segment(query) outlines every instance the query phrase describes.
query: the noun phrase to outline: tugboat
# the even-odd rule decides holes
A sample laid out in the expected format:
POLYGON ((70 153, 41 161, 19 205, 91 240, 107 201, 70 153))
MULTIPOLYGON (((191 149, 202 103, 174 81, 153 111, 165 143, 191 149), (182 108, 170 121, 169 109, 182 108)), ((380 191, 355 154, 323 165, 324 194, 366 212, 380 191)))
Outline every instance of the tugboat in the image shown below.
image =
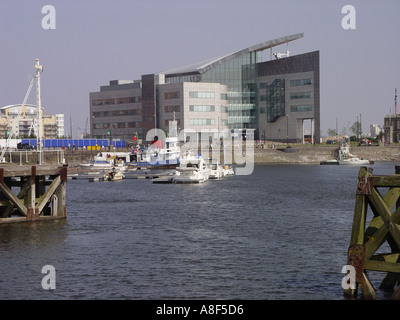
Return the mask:
POLYGON ((347 139, 343 139, 343 141, 340 141, 340 144, 338 152, 338 158, 333 160, 329 160, 320 162, 320 165, 369 165, 374 164, 374 161, 366 159, 361 159, 350 153, 350 149, 349 145, 346 140, 347 139))

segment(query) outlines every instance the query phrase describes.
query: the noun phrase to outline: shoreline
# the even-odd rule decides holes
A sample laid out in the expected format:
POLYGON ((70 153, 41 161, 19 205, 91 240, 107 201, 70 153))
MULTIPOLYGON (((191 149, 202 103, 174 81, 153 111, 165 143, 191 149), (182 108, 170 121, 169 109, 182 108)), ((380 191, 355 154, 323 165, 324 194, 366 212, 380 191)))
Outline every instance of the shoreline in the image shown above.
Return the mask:
MULTIPOLYGON (((336 158, 338 146, 314 146, 305 146, 291 146, 290 152, 286 152, 286 146, 282 146, 274 148, 268 147, 260 148, 254 147, 254 164, 313 164, 318 164, 323 161, 334 159, 336 158)), ((400 161, 400 146, 354 146, 349 149, 351 153, 360 158, 372 160, 378 162, 393 162, 400 161)), ((63 150, 63 156, 65 163, 72 167, 91 161, 101 151, 77 150, 63 150)), ((10 153, 7 152, 6 156, 7 164, 23 165, 24 164, 37 164, 37 157, 35 152, 25 154, 25 151, 12 151, 12 163, 9 163, 10 153)), ((55 150, 52 152, 45 152, 46 158, 43 164, 58 164, 63 165, 60 150, 55 150)), ((231 163, 237 164, 235 160, 235 151, 233 149, 231 163)), ((121 152, 127 152, 130 150, 115 150, 121 152)), ((224 159, 222 150, 220 160, 224 159)))

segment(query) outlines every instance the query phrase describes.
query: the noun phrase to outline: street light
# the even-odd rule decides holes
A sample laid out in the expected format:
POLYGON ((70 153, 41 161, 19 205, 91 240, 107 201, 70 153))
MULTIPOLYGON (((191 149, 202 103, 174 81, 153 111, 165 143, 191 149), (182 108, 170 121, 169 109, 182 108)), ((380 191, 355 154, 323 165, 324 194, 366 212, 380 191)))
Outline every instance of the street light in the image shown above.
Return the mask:
POLYGON ((287 142, 287 146, 288 144, 288 120, 289 114, 287 114, 287 138, 286 136, 287 140, 286 138, 287 142))

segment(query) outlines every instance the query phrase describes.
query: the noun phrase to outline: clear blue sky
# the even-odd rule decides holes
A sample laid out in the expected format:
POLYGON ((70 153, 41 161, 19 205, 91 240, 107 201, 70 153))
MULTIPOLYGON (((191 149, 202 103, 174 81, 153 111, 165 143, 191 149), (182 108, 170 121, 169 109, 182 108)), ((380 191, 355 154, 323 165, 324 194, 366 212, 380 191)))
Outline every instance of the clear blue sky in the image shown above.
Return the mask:
MULTIPOLYGON (((373 1, 299 0, 270 1, 266 0, 139 0, 120 0, 110 1, 96 0, 73 1, 0 0, 0 56, 1 60, 0 87, 0 107, 22 102, 29 85, 29 77, 33 75, 35 59, 39 58, 44 70, 42 77, 42 104, 49 113, 65 113, 68 131, 71 116, 74 135, 83 132, 89 113, 89 92, 98 91, 101 85, 106 85, 113 79, 139 79, 142 74, 154 73, 240 50, 258 43, 287 35, 304 32, 304 38, 291 43, 289 48, 291 55, 320 50, 321 126, 322 133, 326 134, 328 128, 335 129, 337 117, 339 130, 354 123, 357 115, 362 114, 362 123, 364 131, 371 124, 383 124, 383 117, 394 109, 394 88, 400 89, 400 1, 396 0, 373 1), (49 4, 56 8, 56 30, 46 30, 42 28, 42 7, 49 4), (341 12, 343 5, 353 5, 356 10, 356 30, 344 30, 341 23, 344 16, 341 12)), ((34 89, 27 103, 35 103, 34 89)))

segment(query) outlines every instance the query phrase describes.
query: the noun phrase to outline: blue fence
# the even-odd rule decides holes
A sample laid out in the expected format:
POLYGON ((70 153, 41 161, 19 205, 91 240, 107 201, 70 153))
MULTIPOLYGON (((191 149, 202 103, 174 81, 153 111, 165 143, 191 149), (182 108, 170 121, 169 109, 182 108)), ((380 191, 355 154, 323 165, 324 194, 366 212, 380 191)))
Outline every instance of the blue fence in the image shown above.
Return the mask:
MULTIPOLYGON (((73 148, 71 147, 84 148, 98 146, 103 147, 114 146, 117 148, 126 148, 126 142, 117 140, 111 142, 107 139, 43 139, 43 147, 46 148, 73 148)), ((23 144, 27 144, 31 147, 37 147, 37 139, 22 139, 21 142, 23 144)))

